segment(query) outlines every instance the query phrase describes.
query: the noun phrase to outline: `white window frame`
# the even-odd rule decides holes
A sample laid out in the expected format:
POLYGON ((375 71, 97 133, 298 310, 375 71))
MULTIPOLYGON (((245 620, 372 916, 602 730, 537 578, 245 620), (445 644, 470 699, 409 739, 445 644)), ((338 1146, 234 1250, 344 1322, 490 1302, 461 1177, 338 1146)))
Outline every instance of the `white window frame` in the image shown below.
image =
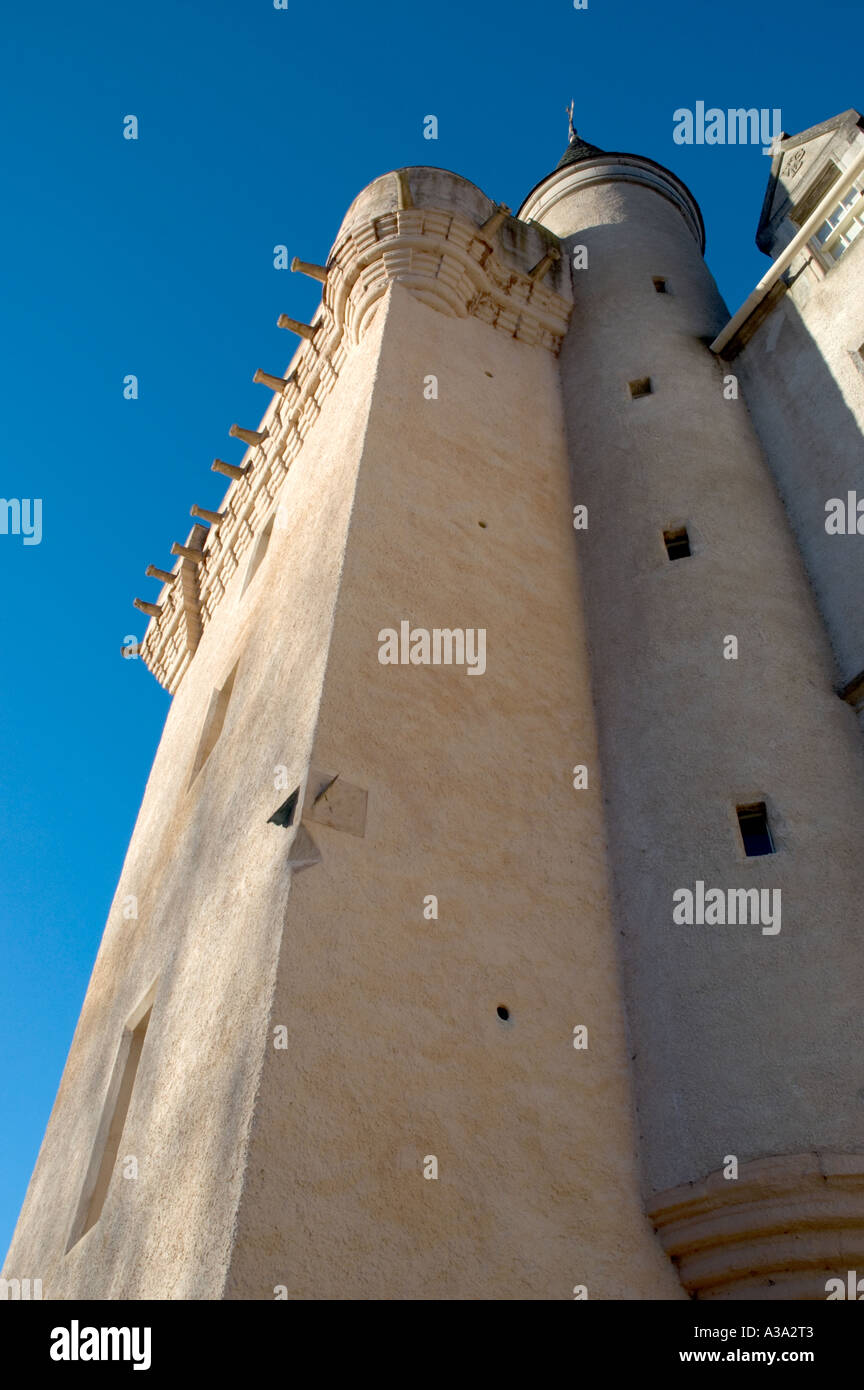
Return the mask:
POLYGON ((859 176, 837 203, 828 217, 815 232, 810 244, 822 265, 827 269, 838 263, 864 229, 864 177, 859 176))

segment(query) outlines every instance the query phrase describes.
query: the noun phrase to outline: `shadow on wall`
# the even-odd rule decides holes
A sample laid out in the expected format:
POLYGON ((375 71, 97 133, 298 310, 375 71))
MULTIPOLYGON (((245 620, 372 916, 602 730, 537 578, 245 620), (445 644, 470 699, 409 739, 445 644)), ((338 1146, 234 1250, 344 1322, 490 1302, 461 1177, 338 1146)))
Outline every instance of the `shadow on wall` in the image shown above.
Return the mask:
MULTIPOLYGON (((864 453, 861 423, 847 403, 825 358, 790 297, 786 294, 737 357, 723 366, 740 376, 743 395, 791 523, 835 657, 837 690, 852 682, 864 668, 864 607, 860 600, 864 566, 864 535, 831 535, 826 530, 826 505, 832 497, 846 500, 849 491, 864 499, 864 453)), ((861 406, 864 413, 864 371, 860 374, 861 406)))

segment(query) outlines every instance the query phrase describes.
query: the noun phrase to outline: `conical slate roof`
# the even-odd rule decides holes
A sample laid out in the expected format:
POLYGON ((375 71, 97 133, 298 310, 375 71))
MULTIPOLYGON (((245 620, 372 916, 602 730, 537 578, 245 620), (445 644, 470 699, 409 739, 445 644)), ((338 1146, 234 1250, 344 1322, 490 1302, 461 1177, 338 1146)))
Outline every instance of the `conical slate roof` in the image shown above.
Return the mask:
POLYGON ((582 140, 575 130, 571 137, 567 150, 558 163, 555 169, 560 169, 569 165, 605 152, 601 148, 582 140))
MULTIPOLYGON (((647 157, 617 150, 607 150, 582 139, 572 123, 572 106, 570 112, 570 138, 568 147, 554 169, 537 183, 523 200, 516 215, 521 219, 526 214, 530 221, 537 210, 534 197, 546 183, 554 179, 556 174, 572 165, 590 161, 602 156, 608 162, 619 161, 632 163, 641 168, 647 168, 659 171, 670 185, 680 193, 679 205, 686 216, 692 216, 692 224, 704 252, 704 229, 698 204, 692 193, 681 180, 664 166, 647 157)), ((617 178, 620 174, 620 170, 612 169, 611 175, 617 178)))

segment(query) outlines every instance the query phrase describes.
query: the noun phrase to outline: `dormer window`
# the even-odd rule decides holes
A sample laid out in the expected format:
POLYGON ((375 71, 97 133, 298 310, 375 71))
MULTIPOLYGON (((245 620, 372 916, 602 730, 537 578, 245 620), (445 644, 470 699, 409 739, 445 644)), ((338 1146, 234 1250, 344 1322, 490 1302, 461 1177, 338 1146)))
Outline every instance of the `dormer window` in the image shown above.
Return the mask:
POLYGON ((852 186, 843 198, 837 204, 826 220, 816 231, 815 240, 819 249, 829 264, 837 262, 864 228, 864 180, 859 179, 852 186))
POLYGON ((801 229, 841 176, 842 170, 833 160, 829 160, 819 174, 801 191, 796 194, 794 203, 789 213, 790 220, 801 229))

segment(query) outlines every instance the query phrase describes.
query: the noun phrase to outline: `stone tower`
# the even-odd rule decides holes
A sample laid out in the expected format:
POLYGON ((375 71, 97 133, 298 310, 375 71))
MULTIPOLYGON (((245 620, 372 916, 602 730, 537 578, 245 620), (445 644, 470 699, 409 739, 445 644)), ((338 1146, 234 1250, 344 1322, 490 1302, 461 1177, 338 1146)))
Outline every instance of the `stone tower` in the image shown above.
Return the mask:
POLYGON ((864 1261, 860 903, 864 894, 864 759, 853 709, 839 698, 832 646, 767 455, 717 342, 729 318, 703 260, 702 220, 692 195, 672 173, 639 155, 604 152, 577 137, 515 216, 460 176, 417 167, 376 178, 351 204, 325 267, 296 263, 324 284, 312 324, 279 319, 302 340, 286 376, 255 375, 274 395, 241 460, 213 465, 231 479, 219 513, 203 511, 162 581, 139 656, 174 696, 60 1088, 5 1269, 7 1277, 42 1278, 45 1298, 318 1299, 822 1298, 827 1278, 864 1261), (682 919, 685 895, 738 903, 737 923, 682 919))

